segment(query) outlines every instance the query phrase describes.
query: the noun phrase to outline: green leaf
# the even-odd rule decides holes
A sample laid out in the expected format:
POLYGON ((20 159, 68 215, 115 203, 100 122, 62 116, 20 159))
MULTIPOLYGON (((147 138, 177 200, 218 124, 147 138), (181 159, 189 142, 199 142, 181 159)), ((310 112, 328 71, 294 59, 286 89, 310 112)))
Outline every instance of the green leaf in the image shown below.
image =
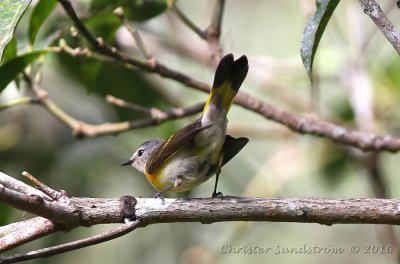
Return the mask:
POLYGON ((34 8, 31 15, 29 26, 29 38, 30 44, 33 44, 35 40, 37 34, 41 26, 46 19, 56 6, 58 1, 54 0, 40 0, 34 8))
POLYGON ((129 19, 137 21, 142 21, 147 20, 156 16, 160 14, 166 10, 168 6, 167 4, 167 0, 138 0, 131 3, 124 4, 123 7, 125 12, 125 16, 129 19))
POLYGON ((84 83, 86 87, 86 91, 88 94, 92 92, 92 90, 96 87, 95 83, 98 76, 99 71, 101 70, 102 64, 100 61, 96 60, 86 60, 86 61, 83 65, 82 63, 81 71, 83 75, 84 77, 85 75, 84 82, 84 83))
POLYGON ((108 11, 112 11, 118 7, 123 7, 125 15, 129 20, 140 21, 148 20, 160 14, 166 10, 168 6, 167 1, 169 0, 97 0, 95 1, 91 1, 90 10, 91 13, 97 15, 103 12, 108 11))
MULTIPOLYGON (((17 55, 17 41, 15 37, 13 37, 10 42, 9 42, 5 48, 3 53, 3 57, 0 63, 0 65, 16 57, 17 55)), ((18 78, 15 79, 18 89, 20 83, 18 78)))
POLYGON ((101 36, 106 42, 110 42, 114 39, 116 30, 118 29, 120 25, 120 20, 111 12, 113 11, 106 11, 108 12, 103 12, 89 18, 84 21, 86 25, 94 36, 101 36))
POLYGON ((316 11, 312 17, 308 21, 304 30, 303 34, 303 38, 301 42, 301 46, 300 51, 302 60, 307 72, 310 79, 312 82, 312 69, 314 57, 320 40, 327 25, 331 16, 333 13, 340 0, 316 0, 316 11))
POLYGON ((13 35, 14 30, 21 16, 26 9, 30 1, 31 0, 1 0, 0 3, 0 59, 1 59, 4 48, 11 39, 13 35))
POLYGON ((42 55, 46 54, 48 52, 45 50, 39 50, 16 57, 8 61, 0 66, 0 93, 4 90, 9 83, 30 64, 36 59, 42 55))
POLYGON ((16 57, 17 53, 17 42, 16 38, 12 38, 8 44, 6 46, 3 53, 3 57, 1 61, 1 64, 3 64, 7 61, 15 57, 16 57))
POLYGON ((127 1, 121 0, 97 0, 95 1, 91 1, 90 4, 90 13, 95 14, 96 14, 103 11, 112 11, 119 6, 120 6, 125 2, 133 3, 137 1, 135 0, 131 0, 127 1))

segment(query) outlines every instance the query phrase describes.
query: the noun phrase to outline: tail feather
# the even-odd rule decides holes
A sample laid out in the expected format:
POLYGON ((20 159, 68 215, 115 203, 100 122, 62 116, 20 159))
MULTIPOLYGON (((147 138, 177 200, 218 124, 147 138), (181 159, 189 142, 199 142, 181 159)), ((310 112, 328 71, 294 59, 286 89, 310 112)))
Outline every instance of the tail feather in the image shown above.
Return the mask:
POLYGON ((234 98, 245 78, 247 74, 248 70, 248 61, 245 55, 241 56, 239 59, 235 60, 232 54, 228 54, 222 58, 218 66, 215 74, 213 86, 203 111, 203 116, 205 120, 212 120, 212 116, 216 109, 223 109, 227 113, 229 110, 234 98))

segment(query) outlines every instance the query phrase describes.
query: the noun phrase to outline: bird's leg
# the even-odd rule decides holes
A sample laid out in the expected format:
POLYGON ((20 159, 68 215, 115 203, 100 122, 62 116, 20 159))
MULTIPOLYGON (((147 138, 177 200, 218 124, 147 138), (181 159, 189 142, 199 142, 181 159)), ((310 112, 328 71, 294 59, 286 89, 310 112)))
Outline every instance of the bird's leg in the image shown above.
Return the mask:
POLYGON ((217 192, 217 187, 218 183, 219 175, 221 171, 221 167, 220 164, 218 164, 216 170, 216 178, 215 183, 214 190, 212 194, 212 198, 214 198, 220 196, 223 198, 223 196, 222 192, 217 192))
POLYGON ((164 193, 174 188, 176 188, 180 186, 182 182, 182 177, 178 176, 179 177, 175 177, 173 181, 173 185, 170 186, 166 188, 161 191, 156 193, 154 196, 154 198, 160 198, 162 202, 163 206, 165 204, 165 200, 163 196, 164 193))

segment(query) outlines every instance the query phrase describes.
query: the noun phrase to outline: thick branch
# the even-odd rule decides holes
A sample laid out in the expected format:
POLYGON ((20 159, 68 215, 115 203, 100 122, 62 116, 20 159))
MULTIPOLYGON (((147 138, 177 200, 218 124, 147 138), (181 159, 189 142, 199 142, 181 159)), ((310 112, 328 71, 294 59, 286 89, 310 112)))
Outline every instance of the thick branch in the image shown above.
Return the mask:
POLYGON ((72 227, 77 226, 89 226, 97 224, 114 223, 121 223, 127 218, 137 218, 146 223, 185 222, 197 222, 208 223, 226 221, 266 221, 303 222, 327 224, 340 223, 358 223, 371 224, 375 223, 388 224, 400 224, 400 199, 339 199, 317 198, 258 198, 234 197, 194 199, 165 199, 165 205, 160 199, 146 198, 134 198, 130 196, 124 196, 118 199, 81 198, 64 195, 55 200, 47 201, 40 199, 32 201, 32 197, 4 187, 0 180, 0 201, 22 210, 45 217, 63 225, 72 227))
POLYGON ((43 199, 42 197, 34 195, 27 195, 13 190, 5 187, 0 183, 0 202, 2 202, 20 210, 25 211, 50 219, 58 223, 75 226, 77 225, 77 220, 79 216, 75 215, 74 209, 75 208, 67 203, 63 203, 59 201, 56 203, 49 201, 43 199))
POLYGON ((60 230, 67 230, 82 226, 90 226, 98 224, 119 223, 134 221, 132 225, 126 225, 112 231, 89 238, 22 255, 5 257, 0 259, 10 261, 19 258, 23 259, 29 255, 47 256, 99 243, 122 235, 139 227, 160 223, 193 222, 208 223, 231 221, 260 221, 317 223, 326 225, 355 223, 364 224, 385 224, 400 225, 400 199, 378 199, 374 198, 344 199, 314 198, 261 198, 225 196, 221 198, 171 199, 165 199, 164 203, 158 198, 136 198, 128 195, 117 199, 83 198, 73 197, 63 194, 50 201, 44 200, 38 196, 27 195, 3 186, 0 180, 0 201, 16 208, 47 218, 49 221, 39 217, 21 223, 32 223, 32 228, 22 230, 19 223, 9 225, 0 229, 0 251, 5 251, 50 233, 60 230), (42 223, 42 227, 38 228, 37 223, 42 223))
MULTIPOLYGON (((33 251, 26 253, 0 257, 0 262, 8 263, 42 257, 46 257, 72 250, 97 244, 123 235, 139 227, 144 227, 151 224, 164 223, 189 222, 211 223, 229 221, 261 221, 318 223, 327 225, 356 223, 369 224, 387 224, 400 225, 400 199, 338 199, 316 198, 267 198, 233 197, 197 199, 165 199, 165 205, 157 198, 134 198, 126 195, 123 199, 72 198, 71 201, 85 220, 87 224, 122 222, 127 216, 137 220, 113 230, 88 238, 53 247, 33 251)), ((2 241, 0 237, 0 246, 2 241)))
MULTIPOLYGON (((165 204, 162 204, 161 200, 156 198, 132 198, 132 201, 136 201, 136 205, 133 204, 132 217, 140 219, 142 223, 153 224, 159 223, 192 222, 211 223, 229 221, 260 221, 317 223, 328 225, 357 223, 362 224, 387 224, 400 225, 400 199, 392 199, 361 198, 353 199, 305 198, 268 198, 234 197, 226 196, 222 198, 172 199, 165 199, 165 204)), ((59 213, 65 216, 64 223, 76 224, 76 217, 79 217, 79 225, 89 226, 97 224, 120 223, 127 217, 124 203, 119 199, 81 198, 72 197, 66 201, 52 201, 52 207, 38 204, 32 205, 27 202, 23 210, 34 213, 41 212, 35 207, 43 207, 40 209, 50 211, 54 208, 67 208, 59 213), (74 216, 67 215, 69 206, 74 208, 74 216), (67 207, 64 203, 68 203, 67 207)), ((0 193, 0 198, 5 204, 16 205, 3 198, 5 193, 0 193)), ((59 216, 50 216, 51 219, 59 220, 59 216)))
POLYGON ((373 21, 396 50, 400 55, 400 34, 396 30, 393 25, 383 12, 380 7, 378 3, 373 0, 359 0, 361 6, 365 14, 367 14, 373 21))

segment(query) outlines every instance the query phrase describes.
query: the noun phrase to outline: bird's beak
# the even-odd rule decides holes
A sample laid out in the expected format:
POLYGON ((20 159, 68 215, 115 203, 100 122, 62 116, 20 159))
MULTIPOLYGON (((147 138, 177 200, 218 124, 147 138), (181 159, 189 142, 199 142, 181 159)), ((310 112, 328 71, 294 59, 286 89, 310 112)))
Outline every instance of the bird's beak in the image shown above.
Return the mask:
POLYGON ((133 160, 129 159, 131 160, 128 160, 122 163, 121 166, 125 166, 130 165, 133 163, 133 160))

